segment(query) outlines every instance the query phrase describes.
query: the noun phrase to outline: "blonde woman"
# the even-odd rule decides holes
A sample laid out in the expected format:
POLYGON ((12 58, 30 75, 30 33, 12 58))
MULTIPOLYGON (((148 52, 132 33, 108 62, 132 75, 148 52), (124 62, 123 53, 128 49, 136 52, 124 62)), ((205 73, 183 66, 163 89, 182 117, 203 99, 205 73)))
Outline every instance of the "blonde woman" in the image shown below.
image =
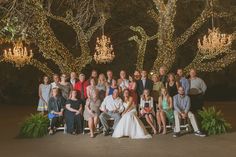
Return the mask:
POLYGON ((166 83, 166 87, 170 96, 173 98, 174 96, 178 94, 178 90, 179 86, 180 86, 178 81, 176 81, 175 74, 174 73, 170 73, 169 75, 168 73, 168 78, 166 83))
POLYGON ((154 108, 158 106, 155 106, 157 103, 158 105, 158 101, 160 94, 161 96, 161 90, 164 86, 165 85, 161 82, 160 77, 158 74, 154 74, 152 75, 153 87, 152 95, 154 102, 154 103, 154 108))
POLYGON ((98 95, 100 100, 101 100, 102 102, 105 97, 108 84, 106 80, 106 78, 104 74, 102 73, 100 74, 99 74, 97 86, 96 86, 99 92, 98 95))
POLYGON ((161 131, 161 126, 163 126, 163 132, 161 133, 166 134, 166 119, 168 119, 170 123, 173 123, 174 116, 173 113, 173 103, 171 95, 170 97, 166 88, 162 88, 161 91, 161 96, 159 98, 158 103, 159 101, 158 105, 159 111, 158 110, 156 114, 157 120, 157 121, 159 129, 159 134, 161 131))

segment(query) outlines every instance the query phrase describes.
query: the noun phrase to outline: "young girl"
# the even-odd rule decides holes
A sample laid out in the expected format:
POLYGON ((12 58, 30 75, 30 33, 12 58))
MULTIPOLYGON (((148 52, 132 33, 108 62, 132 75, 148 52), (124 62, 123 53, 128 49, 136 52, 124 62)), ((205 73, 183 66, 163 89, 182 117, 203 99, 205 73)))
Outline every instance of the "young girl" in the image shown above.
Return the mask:
POLYGON ((42 82, 39 86, 39 99, 37 111, 39 111, 43 113, 48 110, 48 102, 50 97, 51 89, 51 84, 49 82, 49 78, 46 76, 44 76, 43 79, 43 84, 42 82))
POLYGON ((159 98, 158 104, 159 110, 158 110, 156 115, 157 119, 157 121, 159 128, 159 134, 161 131, 161 125, 163 125, 163 134, 166 134, 166 118, 168 119, 170 123, 173 123, 173 117, 174 119, 173 112, 173 105, 171 96, 169 96, 169 95, 166 88, 162 88, 161 91, 161 96, 159 98))
POLYGON ((140 105, 140 112, 141 116, 144 116, 146 120, 153 130, 154 134, 156 134, 156 130, 154 126, 154 122, 153 117, 154 113, 153 104, 153 99, 150 95, 150 93, 148 89, 146 89, 143 91, 143 95, 141 96, 140 105))

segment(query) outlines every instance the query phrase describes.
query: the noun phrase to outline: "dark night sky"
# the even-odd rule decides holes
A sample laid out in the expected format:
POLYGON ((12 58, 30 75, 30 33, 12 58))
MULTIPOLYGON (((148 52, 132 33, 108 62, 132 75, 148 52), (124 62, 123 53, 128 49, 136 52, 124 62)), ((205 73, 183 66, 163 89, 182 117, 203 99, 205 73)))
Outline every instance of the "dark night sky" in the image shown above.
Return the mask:
MULTIPOLYGON (((104 72, 108 69, 113 69, 116 75, 118 74, 119 70, 124 69, 131 73, 135 69, 136 55, 137 50, 135 42, 129 42, 128 40, 134 33, 128 29, 132 24, 133 26, 142 25, 149 35, 154 34, 157 27, 146 13, 147 9, 150 8, 150 4, 143 0, 117 0, 116 5, 112 6, 111 13, 112 18, 105 24, 105 33, 111 36, 116 55, 115 61, 110 64, 104 65, 97 65, 94 61, 84 69, 84 73, 88 74, 94 68, 100 72, 104 72)), ((15 68, 9 63, 0 63, 0 103, 37 104, 37 91, 39 80, 43 74, 33 67, 27 66, 19 70, 15 68)), ((208 100, 236 100, 236 62, 222 71, 215 73, 200 73, 200 76, 206 81, 208 88, 206 95, 208 100)), ((193 2, 182 1, 178 6, 175 24, 176 28, 176 35, 181 34, 194 20, 200 13, 203 6, 200 1, 191 1, 193 2)), ((197 38, 203 36, 210 24, 208 21, 196 34, 189 39, 187 43, 178 50, 177 60, 173 69, 174 72, 177 67, 184 67, 192 60, 196 51, 196 46, 197 38)), ((70 28, 61 23, 51 21, 51 24, 59 40, 64 43, 66 47, 74 53, 79 50, 75 46, 75 34, 70 28)), ((155 41, 148 43, 147 51, 148 55, 145 56, 145 68, 149 70, 152 66, 155 56, 154 49, 155 51, 155 41)), ((226 32, 232 32, 235 28, 235 21, 232 22, 224 19, 216 19, 216 25, 226 32)), ((236 7, 235 0, 224 1, 223 7, 227 9, 231 6, 236 7)), ((102 31, 97 31, 94 35, 90 45, 93 51, 94 49, 96 37, 100 35, 102 31)), ((34 49, 34 53, 38 54, 37 49, 34 49)), ((2 52, 3 46, 1 46, 0 48, 2 52)))

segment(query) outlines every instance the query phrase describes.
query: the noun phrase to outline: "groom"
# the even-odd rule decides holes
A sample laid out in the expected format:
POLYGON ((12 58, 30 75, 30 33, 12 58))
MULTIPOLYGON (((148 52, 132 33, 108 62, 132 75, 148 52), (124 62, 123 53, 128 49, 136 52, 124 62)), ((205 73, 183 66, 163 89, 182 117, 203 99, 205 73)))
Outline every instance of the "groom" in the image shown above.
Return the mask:
POLYGON ((100 109, 102 112, 99 117, 101 122, 103 126, 103 132, 104 136, 108 135, 109 133, 109 128, 108 121, 110 118, 114 118, 114 124, 112 129, 114 130, 116 126, 121 118, 121 115, 120 115, 123 111, 124 109, 121 98, 118 96, 119 94, 118 88, 113 91, 113 94, 106 97, 102 103, 100 109))

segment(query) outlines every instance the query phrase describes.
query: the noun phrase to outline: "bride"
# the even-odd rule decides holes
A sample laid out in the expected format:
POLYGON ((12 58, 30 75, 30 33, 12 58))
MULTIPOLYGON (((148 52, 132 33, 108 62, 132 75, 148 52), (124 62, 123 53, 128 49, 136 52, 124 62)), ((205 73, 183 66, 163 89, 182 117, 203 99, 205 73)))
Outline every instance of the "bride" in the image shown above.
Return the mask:
POLYGON ((122 113, 122 117, 115 129, 112 136, 114 138, 119 138, 124 136, 128 136, 132 139, 146 139, 151 138, 153 137, 149 134, 148 133, 140 119, 137 116, 136 106, 134 104, 132 97, 130 97, 130 94, 128 89, 125 89, 123 94, 124 98, 123 106, 125 107, 125 111, 122 113))

